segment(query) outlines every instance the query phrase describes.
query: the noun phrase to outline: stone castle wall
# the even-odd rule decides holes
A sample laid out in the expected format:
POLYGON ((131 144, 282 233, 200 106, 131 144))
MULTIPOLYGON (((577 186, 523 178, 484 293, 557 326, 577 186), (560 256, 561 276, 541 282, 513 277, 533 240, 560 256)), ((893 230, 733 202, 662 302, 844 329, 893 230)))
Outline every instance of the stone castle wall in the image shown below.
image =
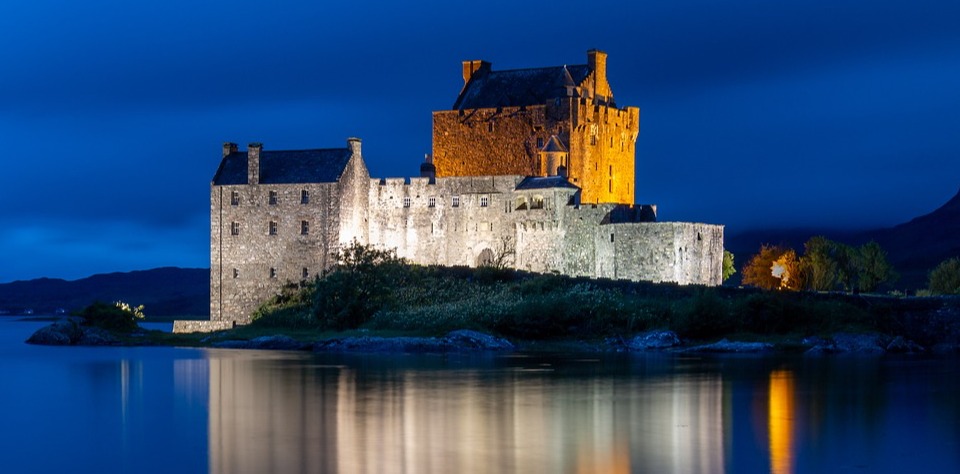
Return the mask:
POLYGON ((635 190, 635 144, 639 131, 639 109, 631 106, 623 109, 597 103, 587 98, 560 98, 551 104, 523 107, 506 107, 491 109, 435 111, 433 115, 433 159, 438 177, 503 175, 544 176, 538 152, 551 135, 556 135, 569 149, 568 174, 572 183, 582 188, 582 201, 589 203, 633 203, 635 190))

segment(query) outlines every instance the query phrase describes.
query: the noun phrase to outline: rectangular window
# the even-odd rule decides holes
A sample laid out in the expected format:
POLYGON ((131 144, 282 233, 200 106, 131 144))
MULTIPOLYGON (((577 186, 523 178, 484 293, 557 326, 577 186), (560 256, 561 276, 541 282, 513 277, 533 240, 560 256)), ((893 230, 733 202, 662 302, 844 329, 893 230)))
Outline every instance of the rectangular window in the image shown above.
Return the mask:
POLYGON ((608 180, 608 192, 612 193, 612 180, 608 180))
POLYGON ((300 200, 301 204, 308 204, 310 199, 309 191, 305 189, 301 191, 301 198, 300 200))
POLYGON ((276 278, 277 275, 276 270, 275 268, 271 267, 269 271, 269 277, 272 278, 276 278))
POLYGON ((609 176, 612 177, 612 165, 610 165, 609 168, 609 176))
POLYGON ((610 235, 610 242, 614 242, 614 235, 612 232, 610 235))
POLYGON ((307 267, 303 267, 302 270, 302 278, 305 279, 309 278, 309 272, 307 267))
POLYGON ((436 207, 436 198, 434 197, 429 197, 428 200, 428 207, 432 208, 436 207))
POLYGON ((590 144, 594 146, 597 144, 597 139, 596 135, 591 135, 590 144))
POLYGON ((240 231, 240 224, 237 222, 232 222, 231 225, 231 235, 235 235, 233 236, 239 235, 240 231))
POLYGON ((308 235, 309 233, 309 222, 305 220, 302 220, 300 224, 300 231, 301 235, 308 235))
POLYGON ((452 199, 452 207, 456 207, 455 208, 460 206, 460 197, 458 196, 453 196, 452 199))
POLYGON ((480 198, 480 207, 488 207, 489 202, 489 198, 487 196, 483 196, 481 197, 480 198))
POLYGON ((613 137, 610 137, 610 148, 613 148, 614 144, 614 140, 613 137))
POLYGON ((239 270, 235 268, 233 270, 233 278, 235 279, 239 277, 239 270))
POLYGON ((239 205, 240 197, 238 192, 236 191, 232 191, 231 194, 231 205, 233 206, 237 206, 239 205))
POLYGON ((494 130, 494 123, 493 121, 489 121, 487 124, 488 132, 492 133, 494 130))
POLYGON ((269 205, 277 205, 278 201, 278 196, 276 191, 269 191, 269 205))
POLYGON ((411 201, 410 197, 404 197, 403 200, 403 207, 405 208, 409 208, 411 205, 411 201))
POLYGON ((277 235, 277 222, 273 221, 270 221, 268 227, 268 231, 269 235, 277 235))

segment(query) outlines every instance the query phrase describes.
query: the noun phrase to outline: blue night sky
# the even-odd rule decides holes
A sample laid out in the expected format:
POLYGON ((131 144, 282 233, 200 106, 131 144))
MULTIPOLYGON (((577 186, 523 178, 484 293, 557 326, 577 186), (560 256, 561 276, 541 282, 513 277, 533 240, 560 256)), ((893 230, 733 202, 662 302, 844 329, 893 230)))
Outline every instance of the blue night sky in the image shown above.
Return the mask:
POLYGON ((637 202, 658 204, 661 219, 726 223, 728 236, 751 228, 808 226, 850 228, 891 226, 937 208, 960 189, 960 2, 953 0, 686 0, 539 2, 517 6, 514 1, 463 2, 447 0, 414 3, 273 1, 35 0, 0 4, 0 128, 4 169, 0 177, 0 282, 46 276, 73 279, 96 273, 168 266, 208 267, 209 183, 219 161, 221 142, 263 142, 266 149, 343 147, 347 136, 361 136, 368 165, 374 176, 411 176, 431 147, 431 111, 451 107, 462 85, 460 61, 484 58, 500 69, 586 63, 586 49, 599 48, 609 53, 608 73, 618 104, 640 106, 642 126, 637 148, 637 202))

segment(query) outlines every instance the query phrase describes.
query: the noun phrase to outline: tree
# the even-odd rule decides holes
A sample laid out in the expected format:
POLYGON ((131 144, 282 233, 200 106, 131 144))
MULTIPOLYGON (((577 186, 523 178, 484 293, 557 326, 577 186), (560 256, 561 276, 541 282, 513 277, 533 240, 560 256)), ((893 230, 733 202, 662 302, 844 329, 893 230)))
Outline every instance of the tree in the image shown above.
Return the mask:
POLYGON ((929 275, 929 288, 932 293, 937 294, 960 294, 960 257, 956 257, 941 262, 929 275))
POLYGON ((882 284, 894 281, 897 276, 892 267, 887 260, 887 255, 880 245, 873 241, 863 245, 857 249, 853 260, 855 273, 856 287, 860 292, 873 292, 882 284))
POLYGON ((783 289, 796 290, 800 288, 803 280, 800 270, 799 262, 794 251, 786 247, 763 245, 759 253, 750 259, 743 269, 743 284, 765 289, 783 289))
POLYGON ((394 251, 377 249, 354 242, 333 254, 337 262, 330 273, 315 283, 314 304, 314 312, 321 326, 340 330, 358 327, 370 319, 376 312, 392 303, 390 289, 403 284, 411 277, 410 272, 405 271, 405 260, 398 257, 394 251))
POLYGON ((736 273, 736 270, 734 262, 734 254, 727 250, 723 250, 722 271, 722 281, 726 281, 728 279, 734 274, 736 273))
POLYGON ((814 236, 804 244, 804 254, 801 260, 801 267, 805 277, 805 288, 815 291, 829 291, 836 290, 841 278, 840 268, 836 258, 836 253, 844 251, 838 243, 829 240, 822 236, 814 236))
POLYGON ((516 247, 511 236, 503 236, 500 240, 499 245, 494 255, 492 264, 496 269, 501 270, 505 269, 513 265, 516 252, 516 247))

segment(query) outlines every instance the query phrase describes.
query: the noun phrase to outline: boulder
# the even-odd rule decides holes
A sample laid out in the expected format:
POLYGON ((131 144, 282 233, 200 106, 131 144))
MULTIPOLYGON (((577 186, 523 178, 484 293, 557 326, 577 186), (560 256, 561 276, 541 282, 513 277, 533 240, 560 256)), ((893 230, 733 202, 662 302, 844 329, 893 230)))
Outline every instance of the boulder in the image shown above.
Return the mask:
POLYGON ((662 350, 678 346, 681 344, 680 338, 673 331, 665 330, 656 330, 638 334, 624 343, 629 350, 640 351, 662 350))
POLYGON ((516 347, 508 340, 472 330, 457 330, 449 333, 441 339, 452 347, 462 350, 512 350, 516 347))
POLYGON ((805 339, 805 342, 809 340, 816 342, 813 346, 805 352, 805 354, 814 355, 835 354, 842 353, 872 355, 878 355, 886 353, 887 342, 884 337, 874 334, 864 334, 836 333, 830 339, 814 338, 805 339))
POLYGON ((50 345, 71 345, 76 343, 83 337, 83 328, 81 327, 79 318, 72 317, 59 320, 41 328, 28 338, 26 342, 31 344, 50 345))
POLYGON ((924 348, 918 344, 901 336, 896 336, 886 347, 886 351, 892 353, 905 353, 910 354, 924 352, 924 348))
POLYGON ((121 342, 118 338, 108 331, 100 328, 92 327, 82 327, 82 335, 75 343, 76 345, 93 346, 116 345, 120 345, 121 342))
POLYGON ((708 353, 761 353, 770 352, 774 350, 773 344, 760 342, 749 342, 731 341, 723 339, 718 342, 691 347, 681 350, 681 352, 708 353))

